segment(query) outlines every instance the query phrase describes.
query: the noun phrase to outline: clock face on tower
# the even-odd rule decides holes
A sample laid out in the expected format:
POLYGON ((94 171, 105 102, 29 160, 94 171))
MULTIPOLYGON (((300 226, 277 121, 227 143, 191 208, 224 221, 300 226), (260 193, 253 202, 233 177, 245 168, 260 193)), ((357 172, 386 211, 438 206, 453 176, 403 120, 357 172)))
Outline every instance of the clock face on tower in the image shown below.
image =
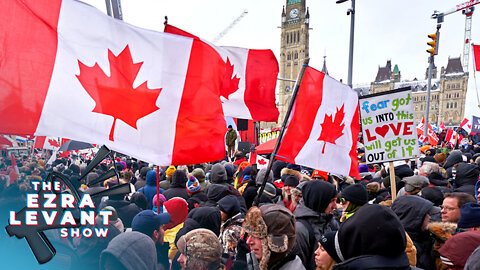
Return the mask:
POLYGON ((291 10, 289 14, 291 19, 297 18, 299 14, 299 10, 296 8, 295 8, 291 10))

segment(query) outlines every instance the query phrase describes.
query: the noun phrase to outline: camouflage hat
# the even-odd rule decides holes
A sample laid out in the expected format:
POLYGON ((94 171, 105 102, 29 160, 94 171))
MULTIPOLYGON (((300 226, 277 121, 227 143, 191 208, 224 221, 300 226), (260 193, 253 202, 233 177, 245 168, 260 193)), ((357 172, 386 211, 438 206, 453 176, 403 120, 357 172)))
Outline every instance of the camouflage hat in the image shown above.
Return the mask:
POLYGON ((219 241, 217 237, 211 230, 205 229, 195 229, 180 237, 177 243, 178 250, 187 257, 187 261, 190 260, 199 260, 209 262, 221 261, 220 260, 222 253, 222 248, 219 241))

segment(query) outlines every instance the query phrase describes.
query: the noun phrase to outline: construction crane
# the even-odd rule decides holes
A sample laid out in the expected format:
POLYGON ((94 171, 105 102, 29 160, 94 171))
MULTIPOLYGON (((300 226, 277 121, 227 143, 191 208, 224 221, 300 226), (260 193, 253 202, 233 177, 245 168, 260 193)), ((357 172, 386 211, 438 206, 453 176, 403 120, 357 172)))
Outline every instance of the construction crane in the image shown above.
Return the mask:
POLYGON ((241 20, 242 20, 245 15, 249 13, 248 12, 247 10, 244 10, 240 16, 239 16, 227 27, 219 34, 213 39, 213 43, 215 43, 219 41, 225 35, 241 20))
POLYGON ((474 5, 480 4, 480 0, 471 0, 457 5, 453 8, 445 12, 434 11, 433 15, 430 17, 433 19, 437 19, 437 23, 439 24, 443 23, 444 17, 454 13, 460 11, 466 16, 465 25, 465 31, 463 45, 463 49, 462 66, 464 71, 467 72, 468 70, 468 66, 470 50, 471 45, 470 44, 471 39, 472 17, 474 9, 474 5))

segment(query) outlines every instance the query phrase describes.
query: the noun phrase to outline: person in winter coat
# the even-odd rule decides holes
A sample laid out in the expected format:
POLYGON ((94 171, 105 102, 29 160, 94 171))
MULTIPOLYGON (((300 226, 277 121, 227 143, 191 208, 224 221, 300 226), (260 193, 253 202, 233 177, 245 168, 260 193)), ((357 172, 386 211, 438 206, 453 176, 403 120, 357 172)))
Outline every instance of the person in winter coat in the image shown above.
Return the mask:
POLYGON ((231 160, 232 159, 235 152, 235 146, 237 137, 237 133, 236 132, 232 127, 230 124, 228 127, 228 130, 226 134, 226 144, 228 148, 228 156, 231 160))
POLYGON ((292 252, 296 241, 295 219, 292 213, 283 206, 275 204, 265 204, 259 208, 254 206, 247 212, 243 226, 245 232, 246 242, 250 247, 251 252, 246 257, 246 263, 250 269, 257 269, 264 270, 268 269, 283 270, 301 270, 305 269, 299 257, 292 252))
POLYGON ((206 189, 210 184, 206 182, 206 179, 204 170, 201 168, 195 168, 192 172, 191 174, 198 180, 201 186, 201 189, 204 191, 206 191, 206 189))
POLYGON ((417 267, 425 269, 435 269, 434 257, 432 254, 434 240, 427 229, 430 218, 429 213, 433 207, 433 203, 425 199, 415 195, 403 195, 405 196, 398 197, 391 206, 392 209, 399 218, 404 228, 413 241, 417 251, 417 267))
POLYGON ((459 270, 464 269, 467 260, 475 249, 480 246, 480 231, 469 231, 467 232, 458 233, 448 240, 446 242, 439 250, 441 257, 442 262, 449 268, 447 269, 459 270))
POLYGON ((100 255, 100 269, 109 269, 144 270, 153 270, 157 269, 157 257, 155 245, 151 238, 144 234, 139 232, 132 231, 119 234, 119 235, 112 239, 105 250, 104 249, 100 255))
POLYGON ((337 191, 334 185, 325 181, 313 180, 305 183, 302 188, 302 194, 303 198, 293 213, 296 219, 297 234, 296 247, 299 256, 306 269, 315 269, 315 259, 314 252, 318 246, 317 238, 329 231, 338 230, 339 224, 334 218, 331 212, 337 208, 336 202, 337 196, 337 191))
POLYGON ((157 262, 159 270, 169 270, 170 266, 168 258, 169 243, 164 241, 164 225, 171 222, 171 216, 167 213, 157 214, 150 210, 144 210, 135 216, 132 222, 132 231, 137 231, 142 233, 148 236, 152 239, 155 244, 157 257, 157 262))
POLYGON ((245 216, 240 212, 240 206, 235 196, 230 195, 225 197, 218 201, 218 207, 221 211, 221 215, 222 223, 220 231, 220 239, 224 253, 228 254, 230 257, 234 257, 237 253, 236 249, 237 243, 241 236, 242 224, 245 216))
POLYGON ((108 206, 112 206, 117 212, 118 216, 123 222, 125 228, 131 228, 131 223, 133 219, 138 213, 142 211, 142 209, 138 207, 135 203, 132 203, 123 199, 125 194, 120 194, 118 195, 110 195, 108 200, 101 203, 99 209, 102 209, 108 206))
POLYGON ((369 269, 411 269, 407 255, 405 253, 406 244, 405 231, 400 221, 393 211, 385 206, 373 204, 362 206, 351 218, 347 219, 337 231, 328 232, 319 238, 319 246, 316 252, 317 269, 329 269, 325 267, 331 266, 332 261, 339 264, 334 265, 332 269, 356 269, 360 270, 369 269))
POLYGON ((169 166, 165 171, 165 177, 167 178, 159 183, 160 188, 164 189, 165 190, 169 189, 170 187, 173 174, 176 170, 177 169, 173 166, 169 166))
POLYGON ((212 166, 210 173, 210 182, 213 184, 220 184, 227 185, 227 179, 228 181, 227 174, 225 167, 222 164, 218 163, 212 166))
MULTIPOLYGON (((151 170, 147 172, 146 177, 146 185, 142 188, 139 189, 138 192, 143 193, 147 199, 149 209, 152 209, 153 206, 152 203, 153 196, 157 193, 157 185, 156 187, 157 179, 157 175, 156 171, 152 170, 151 170)), ((160 193, 163 194, 164 190, 160 188, 160 193)))
POLYGON ((199 207, 200 205, 208 200, 208 198, 204 191, 203 192, 202 187, 198 179, 196 178, 192 175, 190 175, 188 181, 186 185, 186 189, 190 197, 187 200, 188 206, 190 211, 194 208, 199 207))
POLYGON ((175 239, 178 232, 183 226, 188 214, 188 209, 187 202, 182 198, 174 198, 169 200, 164 203, 164 208, 166 212, 170 214, 171 219, 170 223, 164 225, 165 234, 164 241, 169 243, 170 249, 168 255, 169 259, 172 260, 177 252, 177 249, 175 245, 175 239))
POLYGON ((343 213, 340 222, 344 222, 345 220, 349 218, 364 205, 368 202, 368 193, 364 185, 360 184, 356 184, 348 186, 342 190, 340 197, 340 201, 342 205, 343 213))
POLYGON ((140 173, 136 183, 135 184, 135 188, 138 192, 138 190, 146 185, 146 176, 149 170, 150 172, 151 168, 147 167, 143 167, 140 169, 140 173))
POLYGON ((465 192, 473 196, 475 193, 475 185, 478 179, 480 172, 479 166, 472 164, 462 163, 457 165, 456 171, 456 175, 455 179, 453 183, 455 191, 460 191, 465 192))
POLYGON ((187 178, 186 173, 182 170, 177 170, 173 173, 172 177, 171 184, 170 188, 163 193, 163 194, 167 200, 172 199, 170 198, 179 197, 188 200, 190 197, 188 193, 186 188, 187 178))

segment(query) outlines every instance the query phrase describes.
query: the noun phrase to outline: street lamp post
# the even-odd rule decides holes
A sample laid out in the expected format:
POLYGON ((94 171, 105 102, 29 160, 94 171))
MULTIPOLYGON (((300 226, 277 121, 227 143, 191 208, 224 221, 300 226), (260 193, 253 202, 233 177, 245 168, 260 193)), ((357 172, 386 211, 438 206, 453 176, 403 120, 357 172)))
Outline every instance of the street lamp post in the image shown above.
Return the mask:
MULTIPOLYGON (((355 9, 355 0, 351 0, 352 6, 347 12, 347 15, 350 15, 351 17, 350 40, 349 56, 348 77, 348 82, 347 82, 350 87, 353 88, 352 80, 353 60, 354 37, 354 33, 355 9)), ((337 0, 336 3, 338 4, 348 1, 346 0, 337 0)))

